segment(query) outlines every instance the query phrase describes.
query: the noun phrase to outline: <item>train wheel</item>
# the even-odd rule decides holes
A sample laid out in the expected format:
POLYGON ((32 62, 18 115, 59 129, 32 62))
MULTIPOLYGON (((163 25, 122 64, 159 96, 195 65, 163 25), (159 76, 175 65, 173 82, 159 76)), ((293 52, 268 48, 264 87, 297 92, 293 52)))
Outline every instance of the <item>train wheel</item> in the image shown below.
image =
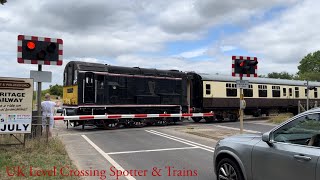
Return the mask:
POLYGON ((197 123, 201 121, 202 119, 202 117, 192 117, 192 120, 197 123))
POLYGON ((155 123, 155 125, 166 126, 168 125, 168 121, 167 120, 163 118, 164 119, 157 119, 155 123))
POLYGON ((102 120, 102 125, 104 129, 109 130, 117 129, 119 126, 118 120, 102 120))
POLYGON ((224 117, 220 115, 217 115, 216 118, 218 122, 222 122, 224 119, 224 117))
POLYGON ((229 120, 233 122, 235 122, 239 119, 238 118, 235 114, 230 114, 229 116, 229 120))
POLYGON ((146 127, 146 124, 144 120, 145 119, 133 119, 133 121, 131 123, 131 127, 140 128, 144 127, 145 125, 146 127))
POLYGON ((206 124, 207 123, 212 123, 215 119, 213 116, 211 117, 205 117, 206 124))

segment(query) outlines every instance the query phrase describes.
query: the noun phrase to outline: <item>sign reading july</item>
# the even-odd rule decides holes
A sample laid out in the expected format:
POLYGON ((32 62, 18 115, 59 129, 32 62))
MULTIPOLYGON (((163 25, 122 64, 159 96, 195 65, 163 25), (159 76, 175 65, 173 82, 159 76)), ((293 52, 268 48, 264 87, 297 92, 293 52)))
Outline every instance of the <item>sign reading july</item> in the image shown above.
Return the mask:
POLYGON ((32 111, 33 85, 33 79, 13 78, 4 77, 0 77, 0 134, 13 133, 31 133, 32 111))

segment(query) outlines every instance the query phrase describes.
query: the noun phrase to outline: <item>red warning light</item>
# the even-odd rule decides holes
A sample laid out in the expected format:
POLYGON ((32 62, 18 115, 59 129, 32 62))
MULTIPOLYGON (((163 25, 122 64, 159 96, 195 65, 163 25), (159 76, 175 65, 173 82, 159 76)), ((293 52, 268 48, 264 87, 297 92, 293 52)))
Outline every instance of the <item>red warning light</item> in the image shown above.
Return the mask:
POLYGON ((34 50, 35 48, 35 43, 31 41, 29 41, 28 43, 27 41, 27 46, 29 50, 34 50))
POLYGON ((240 63, 240 67, 243 67, 244 65, 244 61, 240 63))

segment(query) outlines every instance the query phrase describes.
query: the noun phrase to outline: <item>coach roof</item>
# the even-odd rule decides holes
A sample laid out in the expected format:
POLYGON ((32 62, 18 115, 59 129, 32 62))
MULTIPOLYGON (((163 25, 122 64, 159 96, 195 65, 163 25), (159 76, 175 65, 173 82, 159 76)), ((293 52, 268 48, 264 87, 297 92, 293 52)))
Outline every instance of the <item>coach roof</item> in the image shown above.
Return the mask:
MULTIPOLYGON (((265 84, 284 85, 305 86, 305 83, 307 83, 307 81, 293 80, 278 79, 270 78, 249 77, 243 77, 243 80, 249 80, 249 83, 258 83, 265 84)), ((214 81, 231 82, 235 82, 241 78, 237 77, 222 75, 204 74, 199 74, 202 78, 202 80, 209 81, 214 81)), ((309 86, 315 86, 320 87, 320 82, 310 82, 309 80, 309 86)))

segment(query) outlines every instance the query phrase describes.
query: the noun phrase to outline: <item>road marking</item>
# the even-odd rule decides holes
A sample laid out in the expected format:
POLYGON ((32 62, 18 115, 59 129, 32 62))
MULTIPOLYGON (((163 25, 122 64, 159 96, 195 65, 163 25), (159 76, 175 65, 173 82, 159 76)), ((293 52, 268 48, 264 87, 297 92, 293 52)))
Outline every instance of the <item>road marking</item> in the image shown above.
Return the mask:
POLYGON ((158 149, 149 150, 145 150, 131 151, 115 152, 105 153, 109 155, 121 154, 134 153, 145 152, 149 152, 164 151, 178 150, 189 149, 195 149, 199 147, 192 146, 194 147, 190 147, 174 148, 158 149))
MULTIPOLYGON (((238 128, 228 127, 228 126, 214 125, 217 127, 228 129, 235 130, 241 130, 238 128)), ((249 130, 244 129, 243 131, 245 131, 251 133, 260 133, 262 132, 249 130)))
POLYGON ((151 130, 144 130, 147 132, 163 137, 179 142, 195 147, 211 152, 214 152, 214 148, 207 146, 197 143, 187 140, 174 136, 163 133, 157 131, 151 130))
POLYGON ((211 147, 201 144, 191 141, 184 139, 171 135, 167 134, 157 131, 153 130, 148 130, 154 132, 158 134, 162 134, 162 135, 178 139, 179 140, 185 141, 186 142, 191 143, 197 146, 199 146, 210 149, 215 150, 213 149, 215 148, 211 147))
MULTIPOLYGON (((125 171, 122 167, 107 154, 95 144, 85 135, 82 135, 83 138, 94 148, 107 160, 118 170, 121 170, 123 172, 125 171)), ((135 178, 129 175, 128 176, 124 176, 129 180, 136 180, 135 178)))

